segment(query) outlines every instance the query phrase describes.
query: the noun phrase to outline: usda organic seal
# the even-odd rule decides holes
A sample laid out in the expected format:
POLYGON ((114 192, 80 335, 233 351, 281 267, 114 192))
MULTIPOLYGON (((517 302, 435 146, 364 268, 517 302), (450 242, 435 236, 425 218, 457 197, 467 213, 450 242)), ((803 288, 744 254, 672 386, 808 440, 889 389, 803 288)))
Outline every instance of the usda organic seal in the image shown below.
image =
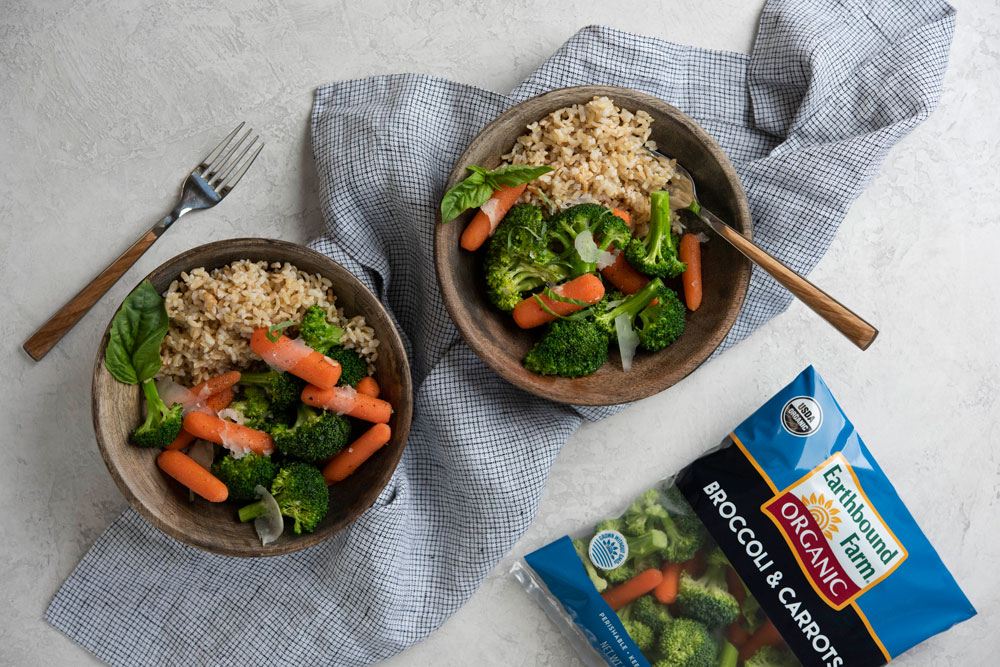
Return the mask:
POLYGON ((608 529, 599 532, 592 538, 589 544, 588 553, 591 561, 598 567, 604 570, 614 569, 622 565, 628 557, 628 545, 624 536, 616 530, 608 529))

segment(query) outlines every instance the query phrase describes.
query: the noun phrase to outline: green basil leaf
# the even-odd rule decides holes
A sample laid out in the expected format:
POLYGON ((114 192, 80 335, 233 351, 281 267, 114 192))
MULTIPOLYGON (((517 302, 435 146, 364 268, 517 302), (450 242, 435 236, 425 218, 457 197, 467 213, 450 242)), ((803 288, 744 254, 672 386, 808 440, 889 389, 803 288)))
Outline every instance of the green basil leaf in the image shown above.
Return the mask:
POLYGON ((282 334, 280 332, 288 327, 298 325, 299 321, 293 321, 289 320, 270 326, 265 334, 268 341, 275 343, 279 340, 282 334))
POLYGON ((486 203, 495 191, 503 187, 514 187, 531 181, 543 174, 552 171, 551 167, 544 166, 536 167, 525 165, 506 165, 494 171, 490 171, 474 165, 467 168, 472 172, 467 178, 445 193, 441 203, 442 222, 450 222, 466 210, 479 207, 486 203))
POLYGON ((105 359, 106 368, 119 381, 129 384, 137 384, 154 377, 161 367, 160 346, 168 328, 168 318, 163 300, 147 279, 129 295, 113 319, 105 359))
POLYGON ((492 172, 491 175, 500 186, 513 187, 527 183, 534 180, 544 174, 553 171, 552 167, 544 166, 514 165, 506 165, 492 172))
POLYGON ((474 174, 457 185, 446 193, 441 202, 441 210, 442 222, 449 222, 457 217, 466 210, 482 206, 492 196, 493 188, 489 185, 484 183, 481 175, 473 181, 474 174))

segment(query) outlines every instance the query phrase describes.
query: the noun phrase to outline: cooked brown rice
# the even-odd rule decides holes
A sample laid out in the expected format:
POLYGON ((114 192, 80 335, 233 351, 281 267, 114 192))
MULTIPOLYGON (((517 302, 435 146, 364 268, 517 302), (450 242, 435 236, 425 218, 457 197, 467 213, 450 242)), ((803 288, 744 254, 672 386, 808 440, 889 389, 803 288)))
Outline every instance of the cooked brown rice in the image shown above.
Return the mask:
POLYGON ((228 370, 243 369, 260 360, 249 348, 249 339, 254 329, 290 320, 300 320, 307 308, 317 304, 326 308, 329 321, 345 330, 344 346, 357 352, 369 363, 369 373, 378 355, 379 341, 361 314, 348 319, 337 305, 331 282, 318 274, 310 275, 290 264, 241 261, 208 272, 202 267, 183 273, 171 283, 165 295, 165 304, 170 323, 160 351, 163 365, 159 375, 187 385, 197 383, 228 370))
MULTIPOLYGON (((595 203, 623 209, 630 213, 635 228, 641 232, 649 219, 649 192, 665 188, 674 171, 675 161, 656 157, 644 149, 656 149, 656 143, 650 139, 651 116, 643 110, 633 112, 617 107, 609 97, 595 97, 589 102, 560 109, 527 126, 527 133, 517 139, 511 152, 502 157, 506 164, 549 165, 553 170, 530 183, 520 201, 548 208, 547 198, 557 210, 580 203, 595 203)), ((673 214, 673 224, 680 224, 673 214)))

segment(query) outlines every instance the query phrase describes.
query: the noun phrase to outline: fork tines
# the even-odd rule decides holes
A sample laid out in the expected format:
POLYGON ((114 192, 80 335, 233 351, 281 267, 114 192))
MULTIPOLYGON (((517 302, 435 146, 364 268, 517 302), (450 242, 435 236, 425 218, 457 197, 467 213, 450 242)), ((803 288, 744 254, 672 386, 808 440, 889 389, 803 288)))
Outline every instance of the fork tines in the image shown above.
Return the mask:
POLYGON ((254 136, 252 140, 243 147, 239 154, 234 156, 250 135, 253 130, 249 129, 233 144, 234 138, 244 126, 246 122, 241 122, 197 167, 196 172, 207 181, 220 197, 224 197, 239 181, 252 164, 263 147, 263 142, 257 145, 254 151, 244 160, 248 152, 253 148, 259 139, 259 135, 254 136))

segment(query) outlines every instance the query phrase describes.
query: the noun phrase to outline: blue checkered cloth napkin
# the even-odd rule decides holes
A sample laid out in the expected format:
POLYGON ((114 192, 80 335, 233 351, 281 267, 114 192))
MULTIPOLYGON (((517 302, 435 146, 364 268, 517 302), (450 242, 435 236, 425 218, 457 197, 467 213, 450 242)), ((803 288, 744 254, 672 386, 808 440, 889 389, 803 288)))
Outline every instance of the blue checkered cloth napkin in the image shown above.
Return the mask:
MULTIPOLYGON (((576 409, 533 397, 502 381, 463 344, 440 299, 432 262, 432 230, 446 175, 462 150, 484 125, 516 102, 557 87, 585 84, 621 85, 655 95, 689 113, 719 142, 736 166, 748 195, 758 243, 801 273, 808 273, 824 254, 846 212, 894 144, 930 114, 938 99, 954 25, 954 11, 946 3, 928 1, 772 0, 765 6, 753 55, 708 51, 600 27, 585 27, 510 94, 504 95, 426 76, 395 75, 331 84, 315 91, 312 134, 327 234, 312 244, 359 276, 391 310, 407 344, 416 389, 412 433, 398 470, 373 507, 348 529, 306 552, 268 559, 242 560, 205 553, 167 537, 129 509, 114 521, 55 596, 45 618, 97 656, 115 665, 178 664, 365 664, 390 656, 427 636, 464 602, 531 523, 553 459, 581 421, 610 415, 616 408, 576 409)), ((790 304, 789 294, 755 269, 744 308, 721 349, 729 348, 790 304)))

